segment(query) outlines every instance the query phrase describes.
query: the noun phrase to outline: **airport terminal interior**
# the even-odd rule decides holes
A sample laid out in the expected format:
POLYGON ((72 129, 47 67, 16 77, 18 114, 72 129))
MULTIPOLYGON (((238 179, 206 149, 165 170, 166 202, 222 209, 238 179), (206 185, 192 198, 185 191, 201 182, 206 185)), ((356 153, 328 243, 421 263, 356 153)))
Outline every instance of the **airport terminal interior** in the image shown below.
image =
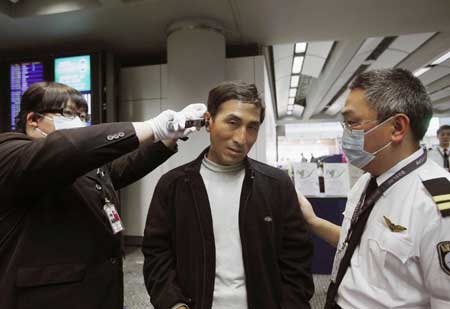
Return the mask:
MULTIPOLYGON (((209 90, 219 83, 228 80, 240 80, 257 85, 266 105, 266 116, 249 156, 286 172, 291 178, 296 188, 310 200, 317 213, 336 223, 341 224, 347 193, 363 172, 349 164, 342 152, 342 109, 350 92, 348 87, 356 75, 372 69, 401 68, 409 70, 422 81, 432 101, 433 117, 421 145, 428 150, 438 144, 436 132, 441 125, 450 124, 450 0, 355 0, 343 1, 321 0, 30 0, 0 0, 0 132, 14 131, 22 94, 33 83, 46 80, 64 83, 80 91, 89 105, 90 125, 108 122, 144 121, 167 109, 180 110, 190 103, 206 102, 209 90)), ((120 214, 125 227, 123 234, 126 253, 124 263, 125 309, 152 308, 142 275, 143 257, 140 247, 146 222, 147 211, 156 185, 161 176, 170 170, 194 159, 209 143, 208 133, 203 129, 186 140, 178 142, 178 153, 140 181, 120 190, 120 214)), ((312 234, 315 249, 312 267, 316 291, 311 301, 312 308, 323 308, 328 287, 335 249, 312 234)))

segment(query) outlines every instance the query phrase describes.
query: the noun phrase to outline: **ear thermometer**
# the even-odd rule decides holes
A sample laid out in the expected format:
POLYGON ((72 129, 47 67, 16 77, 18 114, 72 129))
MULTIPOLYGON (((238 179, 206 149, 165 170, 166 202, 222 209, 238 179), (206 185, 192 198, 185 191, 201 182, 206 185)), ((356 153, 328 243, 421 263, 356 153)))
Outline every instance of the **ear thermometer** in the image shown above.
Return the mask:
MULTIPOLYGON (((185 123, 185 129, 192 127, 200 127, 205 126, 205 119, 201 118, 200 119, 186 120, 185 123)), ((175 131, 174 125, 173 122, 169 122, 168 125, 168 129, 171 131, 175 131)))
MULTIPOLYGON (((185 121, 185 129, 192 127, 200 127, 205 126, 206 121, 202 118, 198 119, 189 120, 185 121)), ((176 131, 175 130, 173 122, 169 122, 168 125, 168 129, 172 131, 176 131)), ((181 137, 180 139, 184 141, 188 140, 188 137, 181 137)))

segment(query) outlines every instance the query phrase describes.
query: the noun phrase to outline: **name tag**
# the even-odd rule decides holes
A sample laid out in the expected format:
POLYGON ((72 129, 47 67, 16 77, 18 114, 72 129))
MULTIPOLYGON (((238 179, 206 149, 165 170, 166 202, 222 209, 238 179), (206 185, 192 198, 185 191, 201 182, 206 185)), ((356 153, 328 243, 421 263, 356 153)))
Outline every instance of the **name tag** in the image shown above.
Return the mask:
POLYGON ((122 225, 121 219, 115 207, 115 205, 111 203, 108 199, 105 199, 105 204, 103 207, 103 209, 107 217, 111 227, 114 234, 116 234, 124 230, 123 223, 122 225))

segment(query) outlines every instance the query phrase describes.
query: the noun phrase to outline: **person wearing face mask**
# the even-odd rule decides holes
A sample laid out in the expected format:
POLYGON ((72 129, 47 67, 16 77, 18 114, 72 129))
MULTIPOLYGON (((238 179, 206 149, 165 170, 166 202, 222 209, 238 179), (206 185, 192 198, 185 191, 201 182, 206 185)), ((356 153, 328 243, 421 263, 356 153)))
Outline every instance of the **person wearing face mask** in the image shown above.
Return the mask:
POLYGON ((51 82, 33 84, 22 96, 21 109, 17 119, 17 131, 0 135, 0 309, 23 308, 57 308, 74 309, 123 308, 123 279, 122 262, 123 252, 122 231, 124 227, 117 210, 119 202, 117 190, 140 179, 160 165, 176 152, 176 139, 185 137, 197 128, 184 128, 185 121, 202 117, 207 107, 203 104, 192 104, 179 112, 167 110, 155 117, 143 122, 112 123, 87 126, 87 103, 78 91, 65 85, 51 82))
POLYGON ((316 216, 311 205, 303 196, 299 195, 299 203, 305 218, 314 233, 337 248, 325 308, 450 308, 450 302, 450 234, 450 178, 447 172, 428 158, 419 143, 427 130, 432 114, 431 102, 422 83, 408 71, 403 69, 385 69, 365 72, 356 77, 349 87, 351 91, 342 110, 344 131, 342 141, 342 147, 349 162, 365 171, 349 193, 342 226, 338 226, 316 216))

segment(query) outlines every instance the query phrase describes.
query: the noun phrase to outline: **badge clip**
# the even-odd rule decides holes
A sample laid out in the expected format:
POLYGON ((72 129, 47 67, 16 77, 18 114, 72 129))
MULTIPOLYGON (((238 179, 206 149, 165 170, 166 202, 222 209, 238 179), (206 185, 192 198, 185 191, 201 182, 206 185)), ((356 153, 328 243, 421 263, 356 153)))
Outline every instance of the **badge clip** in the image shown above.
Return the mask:
POLYGON ((123 223, 122 225, 121 219, 115 207, 115 205, 110 202, 108 198, 105 198, 105 204, 103 207, 103 209, 106 215, 111 227, 114 234, 116 234, 124 230, 123 223))

